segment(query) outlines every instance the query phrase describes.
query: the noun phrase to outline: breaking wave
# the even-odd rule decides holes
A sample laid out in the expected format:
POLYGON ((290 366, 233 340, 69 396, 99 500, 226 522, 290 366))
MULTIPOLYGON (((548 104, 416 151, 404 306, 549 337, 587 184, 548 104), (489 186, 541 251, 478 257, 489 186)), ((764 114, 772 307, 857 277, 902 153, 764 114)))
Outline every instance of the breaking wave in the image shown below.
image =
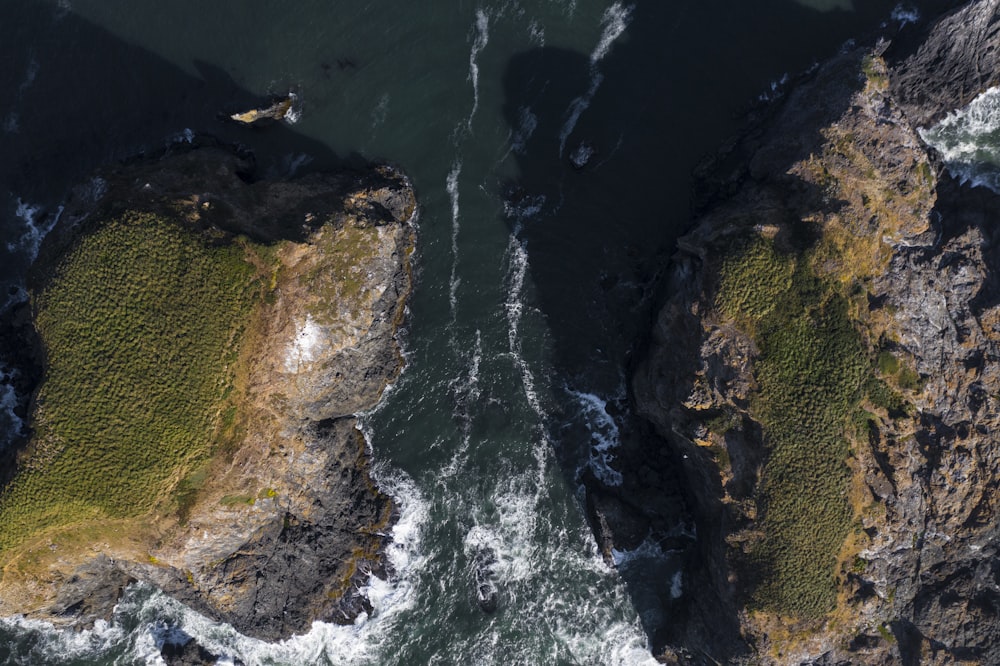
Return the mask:
POLYGON ((991 88, 978 96, 964 108, 951 112, 936 125, 928 129, 918 129, 918 133, 925 142, 939 151, 950 173, 961 182, 976 186, 984 186, 1000 194, 1000 88, 991 88))

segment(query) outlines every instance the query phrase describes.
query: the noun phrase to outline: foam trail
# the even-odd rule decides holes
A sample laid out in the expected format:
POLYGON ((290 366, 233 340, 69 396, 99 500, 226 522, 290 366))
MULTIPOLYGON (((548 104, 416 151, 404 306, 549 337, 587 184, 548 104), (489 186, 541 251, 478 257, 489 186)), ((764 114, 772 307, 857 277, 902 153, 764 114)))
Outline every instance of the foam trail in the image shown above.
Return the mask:
MULTIPOLYGON (((523 315, 523 306, 522 293, 528 266, 528 257, 526 244, 518 239, 515 232, 510 235, 508 250, 511 263, 511 273, 509 277, 508 296, 505 305, 508 322, 508 340, 510 352, 521 378, 524 395, 530 407, 537 417, 540 424, 545 424, 547 415, 535 387, 534 376, 523 354, 520 334, 520 326, 523 315)), ((536 501, 540 500, 545 488, 550 441, 544 425, 537 427, 539 442, 531 449, 536 463, 536 501)))
POLYGON ((456 160, 446 179, 446 189, 450 198, 452 221, 451 246, 452 252, 452 264, 449 285, 449 300, 453 322, 457 311, 457 291, 460 281, 457 273, 458 269, 458 238, 460 226, 460 210, 458 181, 461 173, 462 164, 460 160, 456 160))
POLYGON ((1000 194, 1000 88, 994 87, 982 93, 965 107, 949 114, 935 126, 929 129, 919 128, 918 132, 924 141, 939 151, 950 173, 961 182, 977 186, 984 186, 1000 194))
POLYGON ((479 386, 480 367, 483 353, 481 331, 477 329, 474 347, 469 361, 468 370, 463 383, 462 378, 457 377, 449 382, 454 398, 454 415, 460 420, 462 439, 451 460, 437 475, 439 481, 453 477, 465 463, 469 446, 471 442, 471 421, 470 410, 473 404, 479 400, 481 393, 479 386))
POLYGON ((586 93, 572 101, 566 113, 566 118, 560 131, 560 141, 559 156, 563 155, 568 137, 574 130, 582 114, 590 105, 603 80, 603 76, 598 69, 598 65, 610 51, 614 43, 626 30, 631 19, 633 5, 625 6, 620 3, 616 2, 605 11, 602 20, 603 30, 598 43, 590 55, 591 82, 586 93))
POLYGON ((475 35, 469 57, 469 73, 468 77, 473 87, 473 106, 466 124, 467 129, 471 131, 473 119, 478 109, 479 101, 479 77, 478 56, 488 43, 489 37, 489 16, 481 9, 476 9, 475 35))

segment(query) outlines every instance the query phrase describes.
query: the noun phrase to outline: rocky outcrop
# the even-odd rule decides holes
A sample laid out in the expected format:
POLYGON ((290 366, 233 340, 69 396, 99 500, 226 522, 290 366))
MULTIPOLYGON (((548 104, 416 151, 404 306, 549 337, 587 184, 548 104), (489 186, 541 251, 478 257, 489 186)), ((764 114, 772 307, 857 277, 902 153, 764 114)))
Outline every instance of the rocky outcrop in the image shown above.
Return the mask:
POLYGON ((938 121, 948 112, 966 105, 981 92, 1000 83, 1000 51, 996 48, 1000 35, 1000 3, 992 0, 966 4, 941 19, 919 45, 916 52, 897 64, 890 82, 892 96, 905 112, 909 121, 918 127, 926 127, 938 121))
POLYGON ((210 463, 185 471, 152 512, 111 528, 95 527, 95 539, 70 547, 52 530, 6 557, 0 588, 0 615, 17 613, 80 626, 109 615, 121 589, 134 580, 152 583, 183 602, 250 635, 272 640, 307 631, 314 620, 347 623, 370 607, 362 592, 370 573, 386 574, 382 555, 395 514, 392 499, 379 490, 371 476, 369 454, 355 415, 374 406, 403 367, 397 337, 411 285, 410 258, 414 245, 415 196, 406 178, 387 166, 364 171, 309 175, 289 181, 255 181, 252 156, 197 140, 195 148, 175 148, 161 158, 143 160, 104 172, 67 202, 61 223, 46 241, 32 280, 42 283, 48 270, 77 240, 120 211, 143 211, 184 220, 189 228, 216 243, 239 243, 243 237, 268 248, 269 265, 262 269, 267 295, 254 310, 234 365, 236 402, 228 414, 219 416, 216 449, 210 463))
MULTIPOLYGON (((667 277, 666 302, 657 319, 648 353, 633 375, 635 401, 682 467, 697 529, 684 579, 698 585, 660 653, 668 663, 835 664, 1000 664, 1000 580, 997 563, 996 487, 1000 479, 1000 370, 1000 282, 996 270, 1000 196, 956 183, 915 132, 1000 81, 1000 4, 991 0, 971 4, 945 17, 910 54, 886 44, 844 53, 820 68, 782 100, 766 123, 750 131, 712 173, 715 198, 680 244, 667 277), (791 563, 807 569, 819 561, 814 574, 787 573, 791 563)), ((660 489, 639 483, 632 500, 641 513, 660 489)))

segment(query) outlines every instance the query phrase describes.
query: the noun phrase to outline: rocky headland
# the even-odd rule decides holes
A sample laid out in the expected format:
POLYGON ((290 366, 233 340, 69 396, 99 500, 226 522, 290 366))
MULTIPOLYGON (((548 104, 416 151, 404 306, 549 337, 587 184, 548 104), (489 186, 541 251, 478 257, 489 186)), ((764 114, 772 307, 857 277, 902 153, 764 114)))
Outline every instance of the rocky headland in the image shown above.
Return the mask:
POLYGON ((635 404, 657 432, 621 451, 622 488, 591 489, 591 497, 613 497, 590 508, 603 549, 629 549, 648 537, 685 558, 684 595, 663 600, 669 622, 655 638, 657 655, 668 664, 1000 664, 1000 569, 996 489, 1000 480, 1000 277, 998 271, 1000 196, 956 181, 919 133, 1000 81, 1000 1, 981 0, 952 11, 929 28, 913 28, 868 47, 849 47, 801 79, 701 174, 701 209, 689 234, 682 238, 665 278, 665 302, 657 317, 647 353, 632 375, 635 404), (678 465, 693 530, 668 530, 686 517, 670 513, 657 468, 678 465))
POLYGON ((314 620, 348 623, 367 608, 361 589, 371 572, 384 573, 382 553, 395 517, 394 503, 372 480, 368 450, 354 415, 373 407, 403 365, 397 339, 412 281, 415 199, 408 179, 387 166, 276 181, 255 179, 253 156, 197 138, 194 146, 175 146, 164 155, 106 170, 73 193, 30 274, 32 347, 43 373, 32 400, 29 442, 18 452, 0 499, 0 615, 20 614, 78 627, 109 617, 123 587, 136 580, 155 585, 186 604, 249 635, 272 640, 307 631, 314 620))

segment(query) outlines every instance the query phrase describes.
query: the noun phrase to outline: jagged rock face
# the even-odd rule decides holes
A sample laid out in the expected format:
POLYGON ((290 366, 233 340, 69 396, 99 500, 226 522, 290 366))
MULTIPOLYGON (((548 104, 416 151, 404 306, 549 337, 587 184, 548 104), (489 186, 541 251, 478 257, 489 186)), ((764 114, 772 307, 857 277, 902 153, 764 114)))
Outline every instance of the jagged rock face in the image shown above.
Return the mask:
POLYGON ((91 217, 128 207, 184 217, 192 227, 228 243, 236 232, 272 246, 269 295, 255 311, 236 363, 235 393, 240 397, 226 430, 225 448, 197 478, 198 489, 182 512, 167 502, 145 521, 148 525, 129 541, 92 545, 76 551, 54 548, 44 574, 19 575, 17 566, 8 566, 0 583, 0 614, 19 613, 78 626, 109 615, 121 589, 134 580, 152 583, 179 600, 252 636, 275 640, 307 631, 314 620, 349 623, 368 606, 360 591, 371 572, 385 573, 382 552, 395 515, 392 500, 378 489, 370 475, 369 453, 354 414, 373 407, 403 366, 397 336, 412 283, 409 260, 416 240, 411 222, 417 204, 407 179, 385 166, 361 173, 315 174, 291 181, 248 182, 253 163, 227 150, 203 147, 101 174, 107 189, 99 200, 70 200, 61 225, 44 247, 39 264, 53 261, 80 233, 87 233, 91 217))
POLYGON ((991 0, 971 4, 942 19, 913 54, 891 63, 892 48, 882 43, 873 54, 847 53, 830 62, 792 92, 765 127, 749 134, 740 145, 746 167, 735 176, 720 174, 719 196, 680 244, 668 276, 668 300, 657 318, 648 355, 633 377, 637 406, 679 455, 698 526, 697 555, 701 562, 685 574, 707 585, 691 603, 690 620, 671 637, 663 659, 681 663, 742 662, 768 664, 1000 664, 1000 567, 997 563, 996 487, 1000 481, 998 336, 1000 332, 1000 279, 996 276, 1000 196, 962 186, 950 178, 915 132, 1000 81, 1000 3, 991 0), (895 390, 903 402, 885 407, 862 389, 857 400, 866 427, 843 426, 850 480, 843 490, 852 508, 851 527, 831 568, 837 598, 826 614, 809 618, 785 615, 760 602, 745 556, 767 535, 767 463, 774 453, 760 406, 762 354, 773 344, 720 307, 720 253, 729 238, 749 233, 782 247, 782 238, 807 224, 818 239, 805 256, 817 279, 856 285, 845 291, 850 319, 872 364, 871 374, 895 390), (729 415, 725 433, 713 431, 710 420, 722 413, 729 415))
POLYGON ((996 47, 1000 36, 1000 3, 995 0, 985 0, 964 5, 939 21, 915 53, 896 66, 890 83, 892 94, 915 127, 927 127, 941 119, 945 114, 970 102, 981 92, 1000 83, 1000 50, 996 47))

